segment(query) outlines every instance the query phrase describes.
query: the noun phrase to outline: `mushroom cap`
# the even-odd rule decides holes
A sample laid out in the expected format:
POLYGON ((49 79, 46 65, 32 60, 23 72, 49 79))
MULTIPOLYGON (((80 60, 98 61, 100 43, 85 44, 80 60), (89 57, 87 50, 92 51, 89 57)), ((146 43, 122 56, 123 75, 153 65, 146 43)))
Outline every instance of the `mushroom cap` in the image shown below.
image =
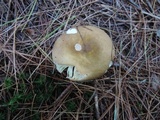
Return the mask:
POLYGON ((113 59, 115 55, 115 49, 112 42, 111 38, 102 30, 96 27, 92 26, 77 26, 79 27, 71 28, 61 35, 56 41, 53 47, 52 54, 53 61, 56 65, 56 69, 61 73, 67 68, 67 78, 71 80, 78 81, 92 80, 101 76, 106 72, 111 65, 113 59))

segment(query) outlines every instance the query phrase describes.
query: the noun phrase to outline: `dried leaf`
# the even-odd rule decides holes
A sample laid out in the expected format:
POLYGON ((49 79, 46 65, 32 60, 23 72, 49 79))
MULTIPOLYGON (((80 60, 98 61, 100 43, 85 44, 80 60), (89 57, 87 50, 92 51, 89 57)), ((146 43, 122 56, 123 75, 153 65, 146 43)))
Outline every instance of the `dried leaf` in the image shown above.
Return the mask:
POLYGON ((35 30, 33 29, 25 29, 25 31, 28 35, 32 36, 35 35, 35 30))

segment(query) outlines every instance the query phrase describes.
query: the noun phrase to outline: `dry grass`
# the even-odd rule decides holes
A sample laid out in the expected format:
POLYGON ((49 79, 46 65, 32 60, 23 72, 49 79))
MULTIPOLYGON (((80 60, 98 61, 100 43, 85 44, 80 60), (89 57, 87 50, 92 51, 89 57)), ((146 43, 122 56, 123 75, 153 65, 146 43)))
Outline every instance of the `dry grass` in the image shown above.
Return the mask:
POLYGON ((26 120, 30 119, 35 120, 119 120, 160 120, 160 32, 160 0, 151 0, 95 0, 37 0, 1 0, 0 3, 0 112, 0 118, 3 120, 26 120), (65 74, 61 75, 55 71, 53 75, 54 66, 51 60, 51 52, 55 39, 65 30, 76 25, 95 25, 106 31, 113 40, 116 50, 116 56, 114 64, 106 74, 100 78, 88 83, 75 83, 65 79, 65 74))

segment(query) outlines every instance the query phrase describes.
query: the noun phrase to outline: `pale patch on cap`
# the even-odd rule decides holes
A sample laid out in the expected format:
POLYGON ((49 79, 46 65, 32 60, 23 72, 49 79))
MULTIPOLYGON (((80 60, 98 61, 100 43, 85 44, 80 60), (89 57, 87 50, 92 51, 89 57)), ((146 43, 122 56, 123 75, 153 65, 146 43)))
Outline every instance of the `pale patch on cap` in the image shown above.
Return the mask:
POLYGON ((82 50, 82 46, 81 45, 77 43, 78 44, 74 44, 76 45, 74 46, 76 51, 81 51, 82 50))
POLYGON ((77 29, 75 28, 71 28, 67 30, 66 33, 67 34, 76 34, 77 33, 77 29))

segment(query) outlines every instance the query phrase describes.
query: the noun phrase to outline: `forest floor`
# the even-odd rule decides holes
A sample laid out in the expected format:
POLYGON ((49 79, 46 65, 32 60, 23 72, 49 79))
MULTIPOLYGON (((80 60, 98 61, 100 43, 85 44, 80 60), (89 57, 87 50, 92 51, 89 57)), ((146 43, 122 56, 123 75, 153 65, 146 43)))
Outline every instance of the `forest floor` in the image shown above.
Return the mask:
POLYGON ((159 120, 160 118, 160 6, 160 0, 88 0, 5 0, 1 0, 0 3, 0 120, 159 120), (56 71, 52 59, 51 53, 55 40, 66 30, 73 26, 77 26, 79 25, 91 25, 99 27, 107 33, 112 39, 116 50, 116 54, 113 65, 104 76, 93 81, 81 83, 77 82, 73 82, 65 78, 66 77, 66 73, 61 74, 56 71))

